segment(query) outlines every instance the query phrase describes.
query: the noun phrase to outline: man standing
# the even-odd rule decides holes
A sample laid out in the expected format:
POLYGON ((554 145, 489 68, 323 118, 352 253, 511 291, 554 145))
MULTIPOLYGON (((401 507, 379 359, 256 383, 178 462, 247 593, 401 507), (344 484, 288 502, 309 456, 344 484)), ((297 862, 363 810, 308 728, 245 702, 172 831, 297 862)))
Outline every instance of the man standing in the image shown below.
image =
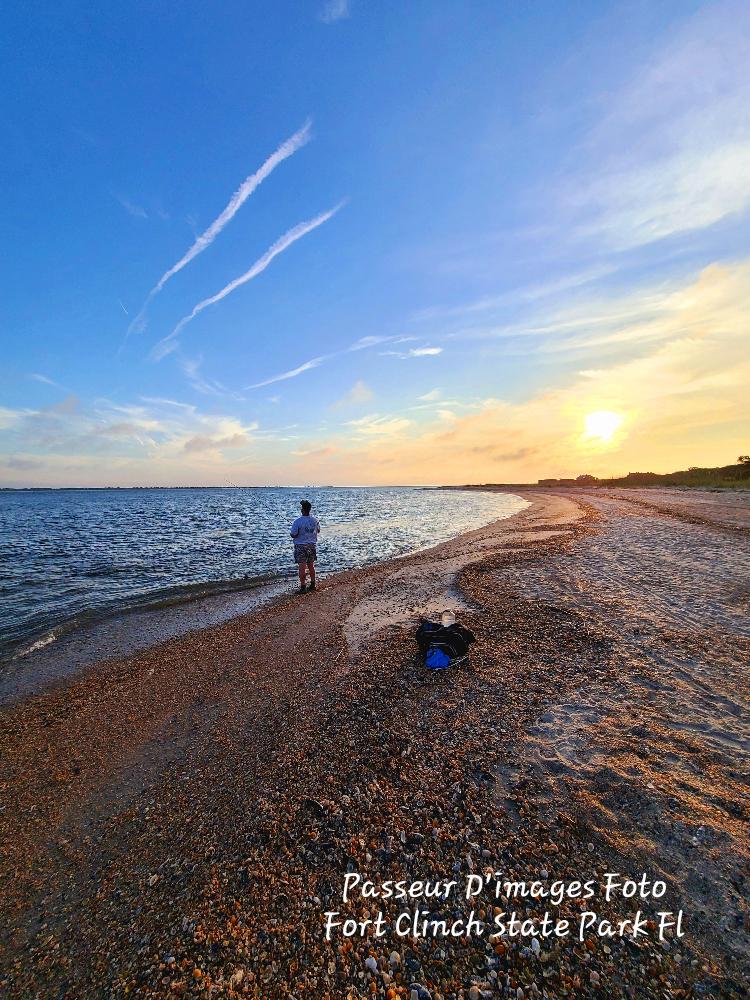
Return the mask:
POLYGON ((309 572, 310 578, 309 589, 312 593, 316 588, 315 579, 315 566, 317 537, 321 529, 318 520, 310 514, 312 504, 306 500, 302 500, 300 504, 302 515, 296 519, 291 526, 290 533, 294 543, 294 559, 298 567, 300 584, 299 593, 303 594, 307 591, 306 582, 306 568, 309 572))

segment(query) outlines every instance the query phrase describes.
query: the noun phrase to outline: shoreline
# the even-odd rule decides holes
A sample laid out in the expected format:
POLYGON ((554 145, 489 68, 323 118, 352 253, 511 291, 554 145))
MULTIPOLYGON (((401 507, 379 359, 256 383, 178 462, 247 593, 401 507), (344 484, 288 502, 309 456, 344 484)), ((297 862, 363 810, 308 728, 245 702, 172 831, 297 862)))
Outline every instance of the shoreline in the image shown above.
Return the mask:
MULTIPOLYGON (((142 603, 117 607, 72 618, 46 628, 28 646, 18 645, 9 656, 0 657, 0 707, 13 704, 31 695, 42 693, 49 685, 72 678, 82 671, 96 668, 98 664, 132 655, 162 643, 246 615, 284 595, 296 591, 296 568, 287 567, 287 571, 280 569, 275 574, 235 580, 188 584, 180 588, 167 588, 143 599, 142 603)), ((350 568, 356 570, 421 554, 437 546, 428 544, 416 549, 350 568)), ((326 575, 329 579, 346 570, 335 570, 326 575)), ((487 522, 482 529, 513 514, 487 522)))
MULTIPOLYGON (((10 931, 0 945, 0 981, 13 997, 67 986, 77 995, 199 996, 212 983, 220 996, 306 996, 388 993, 384 977, 366 970, 367 940, 344 950, 321 939, 322 912, 334 901, 349 862, 379 878, 465 869, 467 855, 508 871, 565 875, 655 869, 668 877, 672 903, 684 902, 691 913, 692 934, 669 947, 613 941, 606 951, 544 946, 543 961, 513 942, 482 965, 528 991, 534 982, 558 995, 596 996, 601 982, 612 996, 654 997, 698 983, 712 996, 742 996, 749 980, 741 903, 749 851, 739 773, 747 756, 747 681, 738 670, 750 647, 743 624, 747 598, 734 588, 732 552, 746 543, 744 529, 682 508, 667 514, 648 503, 550 490, 528 492, 525 510, 428 550, 327 578, 313 597, 282 597, 252 613, 108 663, 0 712, 0 769, 7 807, 0 813, 0 922, 10 931), (469 667, 430 676, 414 664, 413 625, 450 605, 478 636, 469 667), (705 596, 691 594, 691 567, 705 556, 726 574, 705 596), (686 594, 685 608, 672 600, 671 582, 686 594), (649 548, 656 550, 655 576, 647 565, 649 548), (715 879, 713 897, 699 879, 715 879)), ((389 988, 410 991, 405 969, 447 999, 468 991, 484 946, 457 941, 444 959, 427 944, 399 944, 401 969, 389 988)), ((386 962, 390 947, 372 942, 377 963, 386 962)))
POLYGON ((179 600, 156 600, 143 606, 110 611, 83 621, 74 619, 51 627, 26 650, 15 651, 11 657, 0 660, 0 708, 11 705, 30 696, 41 694, 51 685, 68 680, 107 661, 126 657, 187 634, 198 631, 243 615, 271 601, 288 587, 290 577, 280 575, 276 578, 261 578, 245 585, 185 597, 179 600))

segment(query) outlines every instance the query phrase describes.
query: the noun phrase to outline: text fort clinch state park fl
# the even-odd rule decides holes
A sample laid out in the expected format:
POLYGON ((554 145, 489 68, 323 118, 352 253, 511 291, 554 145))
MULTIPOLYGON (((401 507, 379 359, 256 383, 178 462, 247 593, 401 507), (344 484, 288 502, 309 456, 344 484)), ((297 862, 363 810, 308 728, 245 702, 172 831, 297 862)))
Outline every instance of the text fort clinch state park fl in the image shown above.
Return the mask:
POLYGON ((363 936, 382 937, 389 931, 399 937, 446 937, 530 938, 535 951, 540 939, 574 936, 581 942, 588 936, 639 938, 652 935, 662 942, 668 936, 684 937, 684 915, 682 910, 655 910, 668 887, 662 880, 649 880, 644 873, 638 880, 615 873, 605 873, 601 880, 575 881, 515 881, 503 876, 501 872, 468 875, 448 880, 371 882, 355 871, 344 875, 342 904, 377 900, 402 901, 404 909, 396 915, 380 911, 374 916, 355 918, 335 909, 324 913, 326 938, 363 936), (615 903, 619 900, 632 900, 631 906, 640 907, 625 918, 604 918, 588 900, 615 903), (522 906, 524 900, 547 900, 550 908, 530 916, 513 908, 514 902, 522 906), (555 909, 568 900, 581 900, 583 905, 575 920, 562 917, 555 909), (655 911, 647 914, 641 907, 647 903, 655 911), (450 915, 440 912, 450 908, 450 915))

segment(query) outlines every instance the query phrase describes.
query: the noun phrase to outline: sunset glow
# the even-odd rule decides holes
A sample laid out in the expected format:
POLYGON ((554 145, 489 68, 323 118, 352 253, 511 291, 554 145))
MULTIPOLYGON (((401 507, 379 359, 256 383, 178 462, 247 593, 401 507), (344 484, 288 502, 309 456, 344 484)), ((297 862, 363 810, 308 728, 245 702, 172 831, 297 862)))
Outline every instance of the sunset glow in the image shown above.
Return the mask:
POLYGON ((611 441, 615 433, 623 425, 623 419, 619 414, 612 411, 602 410, 589 413, 584 420, 584 432, 586 437, 593 438, 597 438, 604 442, 611 441))
MULTIPOLYGON (((2 362, 0 366, 0 486, 265 485, 425 485, 498 482, 722 465, 749 451, 747 317, 750 313, 750 73, 750 5, 743 0, 641 4, 458 4, 438 0, 427 5, 345 4, 346 15, 333 20, 274 4, 261 29, 245 4, 192 30, 190 10, 176 12, 178 46, 168 18, 126 8, 114 43, 107 4, 81 26, 55 4, 40 21, 33 51, 9 45, 0 75, 14 101, 7 108, 6 197, 1 211, 5 241, 2 362), (70 93, 91 94, 91 101, 71 102, 70 93), (157 116, 166 92, 177 96, 157 116)), ((28 5, 18 5, 4 32, 27 38, 28 5)))

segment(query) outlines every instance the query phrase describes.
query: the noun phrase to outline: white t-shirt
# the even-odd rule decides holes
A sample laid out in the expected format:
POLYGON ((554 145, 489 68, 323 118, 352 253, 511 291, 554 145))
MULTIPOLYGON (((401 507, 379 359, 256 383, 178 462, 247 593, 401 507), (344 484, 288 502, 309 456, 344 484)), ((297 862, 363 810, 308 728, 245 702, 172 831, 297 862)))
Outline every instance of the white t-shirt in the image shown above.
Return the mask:
POLYGON ((319 521, 312 515, 304 515, 297 518, 293 523, 290 530, 291 535, 295 544, 316 544, 318 533, 321 531, 319 521))

